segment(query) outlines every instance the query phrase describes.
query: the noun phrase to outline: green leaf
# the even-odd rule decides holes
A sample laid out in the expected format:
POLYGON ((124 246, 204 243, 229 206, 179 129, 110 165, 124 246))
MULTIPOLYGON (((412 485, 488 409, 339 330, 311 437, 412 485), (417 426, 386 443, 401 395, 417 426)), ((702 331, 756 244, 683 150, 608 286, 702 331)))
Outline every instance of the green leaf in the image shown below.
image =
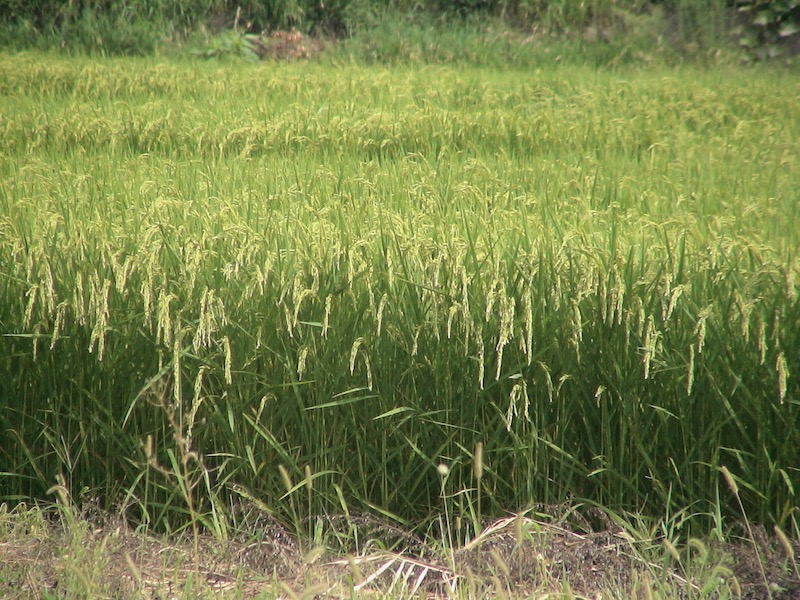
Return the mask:
POLYGON ((380 397, 376 394, 371 394, 369 395, 359 396, 337 400, 317 405, 306 407, 305 410, 309 411, 342 406, 370 399, 380 397))
POLYGON ((767 47, 767 54, 770 59, 776 58, 782 54, 782 49, 775 44, 769 44, 767 47))
POLYGON ((408 411, 412 411, 413 409, 409 407, 401 406, 403 407, 398 407, 390 410, 379 415, 373 418, 373 420, 377 420, 385 418, 408 411))
POLYGON ((761 11, 752 21, 753 24, 759 26, 767 26, 772 23, 774 19, 770 16, 769 11, 761 11))
MULTIPOLYGON (((287 491, 279 500, 284 500, 289 497, 295 492, 300 489, 308 485, 308 478, 303 478, 296 484, 287 491)), ((312 481, 322 476, 329 475, 333 475, 340 474, 340 471, 330 470, 326 470, 314 473, 310 476, 312 481)))
POLYGON ((779 469, 779 473, 781 474, 782 478, 790 493, 793 497, 795 494, 794 487, 792 483, 791 479, 788 474, 784 469, 779 469))
POLYGON ((755 35, 752 34, 748 34, 741 37, 739 41, 739 45, 748 48, 754 48, 757 44, 757 39, 755 35))
POLYGON ((788 37, 797 33, 800 32, 800 25, 796 22, 786 22, 781 24, 778 34, 781 37, 788 37))

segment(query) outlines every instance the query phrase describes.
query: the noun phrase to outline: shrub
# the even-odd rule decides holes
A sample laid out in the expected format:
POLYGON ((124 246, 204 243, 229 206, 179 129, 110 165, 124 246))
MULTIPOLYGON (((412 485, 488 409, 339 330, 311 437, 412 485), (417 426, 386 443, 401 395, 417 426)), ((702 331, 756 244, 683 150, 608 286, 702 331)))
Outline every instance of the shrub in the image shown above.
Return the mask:
POLYGON ((737 0, 736 4, 739 12, 745 16, 746 22, 737 29, 740 45, 744 47, 752 57, 760 59, 773 58, 782 54, 787 42, 798 42, 800 30, 800 0, 737 0))

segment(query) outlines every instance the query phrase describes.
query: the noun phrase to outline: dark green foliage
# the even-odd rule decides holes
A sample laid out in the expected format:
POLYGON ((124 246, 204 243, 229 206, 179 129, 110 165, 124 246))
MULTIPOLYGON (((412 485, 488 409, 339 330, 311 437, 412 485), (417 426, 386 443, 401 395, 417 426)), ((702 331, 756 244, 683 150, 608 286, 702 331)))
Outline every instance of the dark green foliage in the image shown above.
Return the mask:
POLYGON ((101 0, 42 0, 28 3, 15 0, 2 0, 0 4, 0 44, 18 47, 41 46, 81 49, 110 54, 144 54, 152 52, 160 40, 173 34, 178 30, 187 31, 194 25, 195 12, 189 2, 183 1, 176 2, 133 0, 118 2, 109 2, 101 0))
POLYGON ((787 46, 797 48, 800 41, 800 0, 737 0, 738 12, 744 16, 746 22, 735 31, 740 35, 739 43, 748 50, 751 56, 759 59, 772 58, 781 54, 787 46))
POLYGON ((630 15, 650 14, 657 6, 664 10, 666 21, 659 34, 682 45, 717 47, 731 41, 731 31, 738 32, 736 40, 752 54, 763 58, 777 55, 800 31, 800 0, 593 0, 582 2, 571 0, 325 0, 176 0, 34 0, 0 0, 0 45, 18 48, 37 46, 68 48, 111 54, 151 53, 163 41, 182 39, 206 26, 214 35, 223 30, 237 29, 241 33, 296 29, 305 34, 330 35, 341 37, 372 34, 379 38, 387 23, 436 25, 472 23, 485 28, 492 20, 499 20, 521 31, 547 32, 586 37, 606 42, 631 26, 630 15))
POLYGON ((664 3, 670 14, 670 20, 673 28, 667 33, 676 38, 679 43, 686 44, 701 45, 705 47, 716 46, 723 42, 728 33, 734 12, 729 8, 727 0, 673 0, 664 3))
POLYGON ((673 25, 671 33, 684 43, 715 47, 733 40, 745 49, 750 57, 760 59, 774 58, 786 54, 796 54, 800 45, 800 0, 653 0, 651 5, 662 5, 670 15, 673 25))

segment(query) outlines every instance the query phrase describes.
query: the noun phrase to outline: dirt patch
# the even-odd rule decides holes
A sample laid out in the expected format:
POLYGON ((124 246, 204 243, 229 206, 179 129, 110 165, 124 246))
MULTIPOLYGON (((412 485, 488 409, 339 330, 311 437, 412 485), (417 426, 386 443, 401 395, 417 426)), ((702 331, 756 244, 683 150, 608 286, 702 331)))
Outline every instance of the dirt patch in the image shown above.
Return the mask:
POLYGON ((262 59, 283 60, 305 60, 318 57, 324 49, 325 45, 321 39, 303 36, 299 31, 278 31, 258 36, 254 39, 254 46, 256 54, 262 59))
MULTIPOLYGON (((672 597, 723 597, 800 599, 800 576, 786 546, 759 529, 755 539, 728 543, 696 541, 673 555, 657 541, 635 540, 622 528, 609 523, 593 531, 574 511, 553 519, 521 514, 490 522, 479 536, 459 548, 450 549, 437 542, 425 543, 416 536, 370 516, 325 518, 325 549, 298 540, 286 527, 268 515, 250 509, 237 520, 226 541, 207 535, 154 536, 134 530, 119 517, 95 512, 74 517, 66 513, 20 507, 0 510, 0 596, 13 599, 84 595, 121 598, 218 597, 256 598, 275 594, 333 597, 378 593, 406 598, 423 593, 430 597, 450 597, 465 590, 469 597, 530 597, 536 594, 570 592, 586 598, 647 598, 654 594, 672 597)), ((791 541, 795 557, 800 551, 796 541, 791 541)))

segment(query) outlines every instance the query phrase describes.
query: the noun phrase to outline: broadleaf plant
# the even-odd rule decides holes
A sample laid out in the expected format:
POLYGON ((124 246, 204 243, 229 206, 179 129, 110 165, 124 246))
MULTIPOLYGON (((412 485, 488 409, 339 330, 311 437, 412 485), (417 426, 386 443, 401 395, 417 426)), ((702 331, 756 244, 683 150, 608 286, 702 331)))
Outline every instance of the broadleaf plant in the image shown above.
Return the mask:
POLYGON ((778 57, 782 55, 788 39, 800 33, 800 0, 737 0, 737 10, 745 16, 745 23, 738 28, 736 32, 739 36, 739 44, 746 50, 749 57, 762 60, 778 57))

